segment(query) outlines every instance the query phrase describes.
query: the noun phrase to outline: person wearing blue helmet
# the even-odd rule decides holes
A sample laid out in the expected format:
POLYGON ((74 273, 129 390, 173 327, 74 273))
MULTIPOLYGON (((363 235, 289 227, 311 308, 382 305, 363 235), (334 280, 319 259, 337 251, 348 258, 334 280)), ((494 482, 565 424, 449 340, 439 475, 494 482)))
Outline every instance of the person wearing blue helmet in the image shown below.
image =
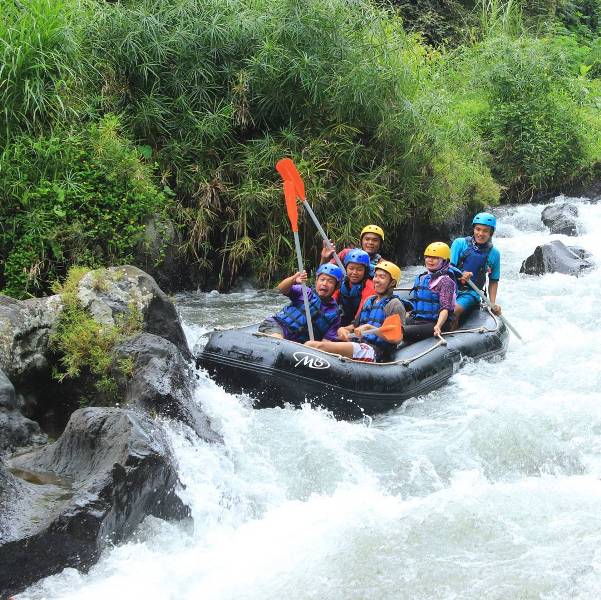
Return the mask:
MULTIPOLYGON (((332 296, 344 279, 344 272, 339 266, 328 263, 320 266, 316 273, 316 280, 314 288, 307 289, 308 295, 309 307, 315 340, 335 340, 337 336, 337 331, 340 326, 340 310, 337 303, 332 296)), ((276 314, 264 320, 259 326, 259 332, 276 337, 283 338, 301 343, 307 342, 309 338, 306 315, 302 291, 302 286, 307 280, 307 271, 302 271, 282 280, 278 286, 278 290, 292 301, 276 314)))
POLYGON ((346 271, 346 275, 339 289, 335 292, 333 297, 338 303, 342 310, 341 323, 343 327, 349 325, 358 315, 366 299, 375 294, 375 289, 372 281, 370 277, 371 260, 369 255, 366 251, 359 249, 353 249, 344 256, 344 264, 346 271))
POLYGON ((460 318, 480 305, 480 296, 466 282, 470 280, 483 291, 488 281, 488 296, 493 306, 493 311, 496 315, 501 313, 501 308, 496 302, 500 273, 500 251, 492 245, 492 240, 496 227, 496 218, 491 214, 484 211, 475 215, 472 222, 473 232, 471 236, 455 239, 451 247, 451 265, 460 270, 461 274, 458 278, 458 285, 455 309, 451 321, 450 329, 454 330, 459 326, 460 318))

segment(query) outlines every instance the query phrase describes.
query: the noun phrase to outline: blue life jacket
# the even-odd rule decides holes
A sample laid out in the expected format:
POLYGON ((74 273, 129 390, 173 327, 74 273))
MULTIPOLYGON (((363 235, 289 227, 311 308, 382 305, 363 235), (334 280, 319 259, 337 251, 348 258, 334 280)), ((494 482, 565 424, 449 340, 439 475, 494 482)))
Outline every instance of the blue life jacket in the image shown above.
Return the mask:
POLYGON ((416 276, 409 298, 413 308, 411 314, 412 318, 436 322, 438 318, 440 310, 440 297, 437 291, 430 289, 429 285, 432 278, 432 273, 426 272, 416 276))
MULTIPOLYGON (((274 316, 275 320, 285 325, 290 334, 290 340, 302 342, 309 340, 306 315, 303 303, 298 306, 295 304, 291 303, 286 306, 274 316)), ((315 290, 311 289, 308 294, 309 306, 315 340, 321 341, 329 329, 339 316, 340 312, 338 305, 324 312, 320 311, 321 301, 315 290)))
MULTIPOLYGON (((483 289, 486 283, 487 265, 488 256, 493 245, 489 242, 483 247, 476 248, 473 237, 469 236, 465 238, 468 248, 462 253, 456 266, 463 272, 467 271, 473 273, 471 280, 478 288, 483 289)), ((467 285, 458 284, 458 287, 463 290, 467 288, 467 285)))
POLYGON ((372 256, 370 256, 370 261, 369 278, 373 279, 375 272, 375 268, 378 263, 382 258, 382 256, 378 253, 377 253, 372 256))
POLYGON ((342 307, 343 314, 341 324, 343 326, 350 324, 353 320, 356 314, 361 301, 363 289, 365 284, 363 280, 360 284, 354 284, 350 286, 347 277, 340 286, 340 303, 342 307))
MULTIPOLYGON (((359 316, 359 325, 370 324, 377 328, 381 326, 386 317, 385 308, 390 301, 397 296, 393 295, 387 296, 376 302, 377 295, 373 295, 366 300, 359 316)), ((366 334, 362 336, 362 340, 368 343, 380 352, 385 352, 394 348, 396 344, 392 344, 374 334, 366 334)))

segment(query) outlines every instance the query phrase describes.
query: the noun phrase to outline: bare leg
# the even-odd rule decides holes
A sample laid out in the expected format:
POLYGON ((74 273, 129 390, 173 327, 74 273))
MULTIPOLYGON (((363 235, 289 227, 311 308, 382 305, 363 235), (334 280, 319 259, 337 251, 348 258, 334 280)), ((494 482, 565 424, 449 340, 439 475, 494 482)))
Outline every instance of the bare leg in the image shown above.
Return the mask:
POLYGON ((349 358, 353 358, 353 344, 349 342, 315 341, 307 341, 304 345, 327 352, 344 356, 349 358))
POLYGON ((453 314, 450 320, 449 319, 450 324, 448 328, 449 331, 454 331, 458 329, 459 325, 459 321, 461 316, 465 309, 460 305, 456 303, 453 314))

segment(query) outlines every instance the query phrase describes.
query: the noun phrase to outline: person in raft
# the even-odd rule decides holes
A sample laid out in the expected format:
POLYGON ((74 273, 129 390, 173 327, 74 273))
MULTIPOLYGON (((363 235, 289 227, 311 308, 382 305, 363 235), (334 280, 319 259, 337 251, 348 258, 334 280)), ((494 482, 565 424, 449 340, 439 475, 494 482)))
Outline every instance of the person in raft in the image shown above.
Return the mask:
POLYGON ((372 281, 369 277, 370 267, 370 258, 367 252, 359 249, 354 249, 347 253, 344 259, 344 264, 346 271, 346 275, 339 289, 335 292, 333 296, 342 310, 341 321, 341 326, 347 326, 358 316, 367 298, 375 294, 375 289, 372 281))
MULTIPOLYGON (((344 277, 344 272, 340 267, 328 263, 321 266, 317 269, 315 287, 307 290, 310 312, 315 340, 335 340, 340 326, 340 309, 332 296, 339 287, 344 277)), ((291 302, 275 315, 264 320, 259 326, 258 331, 273 336, 303 343, 309 340, 307 321, 302 292, 302 285, 307 279, 306 270, 295 274, 281 281, 277 287, 280 292, 290 298, 291 302)))
POLYGON ((416 276, 414 283, 409 295, 408 302, 411 308, 405 323, 403 341, 411 343, 434 336, 440 336, 441 332, 447 330, 449 325, 448 318, 454 312, 456 293, 456 281, 449 275, 450 257, 450 249, 448 245, 442 242, 434 242, 427 246, 424 252, 424 259, 426 271, 416 276))
POLYGON ((366 300, 359 315, 352 324, 338 330, 338 341, 307 342, 306 345, 324 351, 367 362, 385 361, 396 346, 402 339, 402 333, 398 340, 386 341, 374 334, 369 334, 369 330, 380 327, 385 318, 398 313, 404 323, 406 311, 399 298, 393 294, 394 287, 400 279, 401 271, 399 267, 390 261, 381 261, 375 268, 373 282, 376 293, 366 300), (358 342, 351 341, 351 335, 360 338, 358 342))
MULTIPOLYGON (((369 255, 370 261, 370 270, 369 277, 373 279, 375 266, 383 259, 380 253, 381 248, 384 241, 384 232, 382 228, 376 225, 371 224, 365 226, 360 233, 360 243, 361 249, 365 251, 369 255)), ((324 241, 321 257, 321 264, 333 261, 332 257, 335 251, 335 245, 331 242, 333 247, 327 248, 324 241)), ((355 248, 349 247, 341 250, 338 255, 342 263, 345 264, 345 256, 355 248)))
POLYGON ((462 271, 458 281, 458 289, 455 309, 451 322, 450 329, 454 331, 458 327, 461 316, 468 313, 480 305, 480 296, 469 286, 466 281, 471 280, 479 289, 484 290, 488 274, 488 295, 496 315, 501 314, 501 308, 496 302, 500 272, 500 251, 494 247, 491 241, 496 227, 496 219, 491 213, 482 212, 475 215, 472 222, 474 232, 471 236, 455 239, 451 247, 451 265, 462 271))

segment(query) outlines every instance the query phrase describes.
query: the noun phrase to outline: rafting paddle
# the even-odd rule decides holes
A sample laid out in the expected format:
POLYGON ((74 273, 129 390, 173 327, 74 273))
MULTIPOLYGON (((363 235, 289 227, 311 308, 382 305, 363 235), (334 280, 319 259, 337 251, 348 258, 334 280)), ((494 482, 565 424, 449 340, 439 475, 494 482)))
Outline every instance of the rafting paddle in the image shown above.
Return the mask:
MULTIPOLYGON (((290 221, 293 234, 297 258, 299 273, 304 270, 303 266, 302 255, 298 233, 298 214, 295 189, 293 183, 289 180, 284 180, 283 185, 286 206, 288 217, 290 221)), ((312 342, 314 339, 314 335, 309 305, 307 289, 303 282, 302 287, 303 300, 305 308, 309 338, 312 342)))
MULTIPOLYGON (((363 334, 373 334, 384 339, 385 340, 392 343, 397 343, 402 337, 403 330, 402 329, 401 318, 399 314, 394 314, 385 318, 381 326, 377 328, 366 330, 363 334)), ((350 337, 360 339, 360 336, 354 335, 350 337)))
POLYGON ((345 269, 338 255, 334 250, 334 248, 316 216, 306 199, 304 182, 291 158, 284 158, 276 163, 276 169, 284 181, 290 181, 293 183, 296 195, 303 203, 304 206, 318 230, 328 249, 334 251, 333 257, 339 267, 345 272, 345 269))
MULTIPOLYGON (((467 279, 466 282, 468 286, 472 288, 489 307, 492 311, 493 307, 493 304, 482 290, 475 285, 471 280, 472 279, 467 279)), ((517 331, 508 321, 503 315, 499 314, 498 317, 517 338, 524 343, 524 341, 520 334, 517 331)), ((454 266, 450 266, 450 269, 454 271, 457 275, 462 276, 462 271, 454 266)))

